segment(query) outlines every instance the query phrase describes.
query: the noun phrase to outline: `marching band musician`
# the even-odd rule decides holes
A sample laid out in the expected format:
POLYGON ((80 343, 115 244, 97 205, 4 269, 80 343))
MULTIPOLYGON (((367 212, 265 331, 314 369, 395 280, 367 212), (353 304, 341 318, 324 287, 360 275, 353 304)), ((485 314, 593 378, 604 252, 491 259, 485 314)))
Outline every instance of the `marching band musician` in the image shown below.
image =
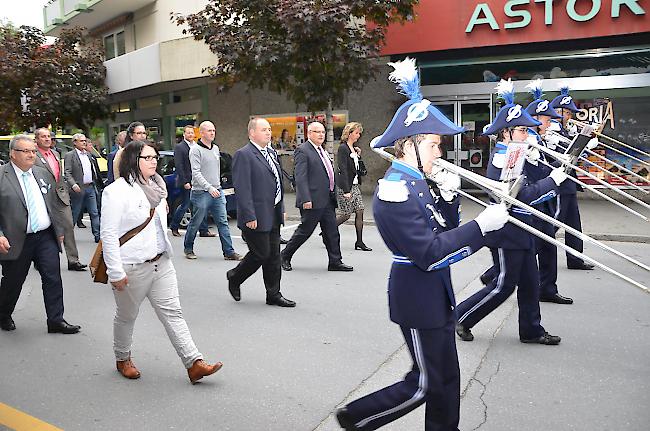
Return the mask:
MULTIPOLYGON (((457 312, 459 317, 456 332, 463 341, 472 341, 474 337, 470 329, 507 299, 518 286, 517 296, 519 309, 519 334, 521 342, 548 345, 558 345, 562 338, 547 333, 541 324, 541 317, 539 303, 539 274, 537 265, 533 235, 510 223, 497 235, 488 235, 487 243, 491 250, 495 267, 499 273, 485 287, 458 305, 457 312)), ((541 123, 531 118, 522 106, 514 103, 513 82, 502 80, 497 87, 499 94, 507 103, 499 111, 491 126, 485 131, 484 136, 500 132, 500 140, 494 148, 488 166, 487 175, 490 179, 499 180, 506 163, 506 150, 511 142, 524 142, 528 136, 528 127, 537 126, 541 123)), ((549 176, 534 182, 530 179, 535 177, 536 166, 525 160, 523 167, 524 182, 516 198, 529 205, 537 205, 556 196, 559 186, 567 177, 562 168, 557 168, 551 171, 549 176)), ((513 206, 510 210, 510 215, 532 226, 532 216, 530 212, 513 206)))
MULTIPOLYGON (((584 191, 582 187, 571 181, 565 181, 559 189, 558 204, 556 218, 565 224, 582 232, 580 214, 577 199, 577 191, 584 191)), ((559 133, 566 138, 572 139, 577 133, 577 128, 574 124, 569 122, 575 112, 579 111, 572 98, 569 94, 569 88, 565 86, 561 88, 561 93, 551 101, 551 107, 557 111, 562 117, 559 133)), ((577 270, 592 270, 594 266, 566 252, 566 256, 568 269, 577 270)), ((583 252, 583 241, 579 238, 566 232, 565 237, 565 244, 570 247, 580 252, 583 252)), ((571 173, 575 178, 575 172, 571 173)))
POLYGON ((388 285, 390 319, 400 326, 413 361, 413 367, 404 380, 354 401, 337 411, 338 422, 345 430, 374 430, 401 417, 426 402, 425 430, 458 430, 460 395, 460 374, 454 337, 455 299, 451 283, 449 266, 485 246, 485 233, 501 228, 507 220, 505 205, 491 205, 474 220, 459 227, 459 199, 455 192, 460 186, 460 177, 442 170, 434 176, 440 195, 431 190, 426 178, 433 175, 434 161, 441 157, 441 135, 452 135, 464 131, 450 121, 421 95, 415 61, 408 58, 402 62, 388 63, 396 70, 390 74, 390 80, 399 84, 400 91, 410 98, 397 111, 385 132, 370 143, 373 149, 394 146, 396 159, 378 184, 373 201, 373 210, 378 229, 384 241, 394 255, 388 285))
MULTIPOLYGON (((535 245, 538 258, 540 285, 540 301, 562 304, 572 304, 574 299, 559 295, 557 285, 557 246, 539 238, 535 237, 535 245)), ((541 124, 535 128, 529 128, 529 138, 542 145, 546 146, 546 134, 552 119, 563 118, 551 108, 549 101, 542 98, 542 79, 532 81, 527 87, 535 99, 527 106, 526 111, 532 118, 538 120, 541 124)), ((549 176, 552 169, 539 161, 547 161, 546 155, 540 153, 536 148, 531 148, 528 154, 527 161, 536 168, 529 169, 529 180, 535 182, 549 176)), ((533 217, 533 227, 551 237, 555 238, 556 227, 537 217, 533 217)), ((550 217, 555 217, 557 205, 556 199, 548 199, 534 207, 550 217)))

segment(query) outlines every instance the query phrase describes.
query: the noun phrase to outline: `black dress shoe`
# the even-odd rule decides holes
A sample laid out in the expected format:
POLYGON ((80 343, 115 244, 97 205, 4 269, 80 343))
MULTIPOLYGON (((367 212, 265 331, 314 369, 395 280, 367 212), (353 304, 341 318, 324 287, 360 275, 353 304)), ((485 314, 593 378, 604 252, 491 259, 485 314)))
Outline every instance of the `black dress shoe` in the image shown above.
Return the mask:
POLYGON ((231 281, 230 279, 232 276, 233 270, 229 270, 228 272, 227 270, 226 276, 228 280, 228 289, 231 295, 235 301, 240 301, 241 297, 240 286, 231 281))
POLYGON ((546 331, 544 334, 537 338, 530 339, 526 339, 520 338, 521 343, 529 343, 547 345, 558 345, 561 341, 561 337, 548 334, 546 331))
POLYGON ((373 249, 367 246, 362 242, 356 242, 355 245, 355 250, 370 251, 373 249))
POLYGON ((4 317, 0 317, 0 329, 4 330, 5 331, 12 331, 16 329, 15 323, 14 323, 13 319, 9 316, 2 316, 4 317))
POLYGON ((336 410, 336 417, 339 424, 344 430, 349 431, 360 430, 355 424, 346 407, 343 407, 336 410))
POLYGON ((353 271, 353 267, 345 264, 341 262, 342 263, 330 264, 328 266, 328 271, 341 271, 346 272, 353 271))
POLYGON ((290 242, 282 237, 280 237, 280 244, 283 245, 289 244, 287 243, 290 242))
POLYGON ((68 270, 73 271, 85 271, 86 265, 79 262, 75 262, 68 265, 68 270))
POLYGON ((544 297, 540 297, 540 301, 543 302, 548 302, 560 304, 571 304, 573 303, 573 299, 568 297, 563 296, 558 293, 554 294, 555 295, 544 297))
POLYGON ((267 298, 266 300, 266 304, 269 305, 274 305, 282 307, 294 307, 297 305, 294 301, 286 299, 281 295, 278 296, 274 298, 267 298))
POLYGON ((73 334, 80 332, 81 327, 77 325, 72 325, 68 324, 64 319, 59 322, 47 322, 48 329, 48 333, 52 333, 73 334))
POLYGON ((180 237, 181 235, 178 229, 171 229, 172 235, 176 237, 180 237))
POLYGON ((282 257, 281 260, 281 268, 286 271, 290 271, 292 270, 292 266, 290 260, 287 260, 282 257))
POLYGON ((218 236, 214 233, 210 231, 205 231, 207 232, 200 232, 199 236, 202 237, 214 237, 218 236))
POLYGON ((576 264, 571 264, 567 263, 567 268, 571 270, 592 270, 594 269, 594 265, 593 265, 583 261, 576 264))
POLYGON ((474 337, 469 328, 465 328, 462 324, 457 324, 455 329, 458 336, 464 341, 473 341, 474 337))
POLYGON ((78 221, 77 223, 77 227, 80 228, 86 228, 86 226, 82 221, 78 221))
POLYGON ((486 285, 490 283, 493 279, 490 275, 488 272, 484 273, 480 276, 480 280, 483 285, 486 285))

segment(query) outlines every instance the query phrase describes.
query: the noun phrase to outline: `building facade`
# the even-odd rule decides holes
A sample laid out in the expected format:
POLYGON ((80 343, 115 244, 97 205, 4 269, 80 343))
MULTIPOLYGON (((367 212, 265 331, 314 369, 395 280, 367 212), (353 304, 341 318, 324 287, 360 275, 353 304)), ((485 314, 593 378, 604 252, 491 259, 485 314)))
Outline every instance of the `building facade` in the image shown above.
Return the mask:
MULTIPOLYGON (((531 101, 523 87, 534 78, 543 77, 546 97, 556 97, 561 85, 567 84, 582 111, 577 118, 584 120, 601 120, 608 113, 606 134, 650 153, 650 5, 647 0, 495 0, 444 1, 423 0, 417 8, 417 18, 414 22, 390 27, 382 62, 410 56, 418 59, 424 94, 455 122, 466 127, 467 133, 446 140, 446 158, 468 169, 484 174, 492 144, 479 134, 499 107, 494 92, 495 83, 502 78, 513 78, 520 103, 531 101)), ((286 128, 292 142, 300 143, 305 122, 311 114, 278 94, 238 86, 221 94, 201 70, 216 60, 206 45, 182 34, 182 29, 170 21, 170 13, 188 14, 205 7, 206 0, 53 0, 44 9, 45 31, 55 37, 65 25, 86 27, 89 33, 103 41, 106 59, 107 77, 114 119, 103 122, 107 137, 112 137, 132 121, 143 121, 152 138, 170 149, 185 125, 210 120, 216 124, 218 145, 231 153, 246 142, 246 124, 251 115, 262 115, 272 120, 274 139, 286 128)), ((364 125, 363 145, 382 132, 402 99, 386 79, 388 68, 375 81, 369 82, 363 91, 351 93, 341 106, 334 107, 339 129, 347 121, 361 121, 364 125)), ((363 188, 371 189, 385 168, 385 162, 368 151, 364 155, 370 174, 363 188)), ((622 156, 608 153, 610 157, 647 177, 649 169, 622 156)))

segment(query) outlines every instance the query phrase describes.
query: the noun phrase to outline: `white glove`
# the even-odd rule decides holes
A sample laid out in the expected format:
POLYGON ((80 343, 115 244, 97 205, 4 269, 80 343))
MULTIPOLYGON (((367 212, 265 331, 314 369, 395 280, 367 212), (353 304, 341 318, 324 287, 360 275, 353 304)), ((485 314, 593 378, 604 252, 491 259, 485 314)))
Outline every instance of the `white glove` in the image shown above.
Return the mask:
POLYGON ((551 122, 548 128, 547 129, 548 131, 559 132, 561 129, 560 123, 559 123, 555 121, 551 121, 551 122))
POLYGON ((460 188, 461 184, 461 179, 457 174, 444 170, 439 170, 434 176, 434 180, 438 187, 440 191, 441 195, 445 201, 452 201, 456 195, 456 191, 460 188))
POLYGON ((488 232, 500 229, 506 224, 508 216, 508 211, 504 203, 498 204, 489 204, 475 219, 475 220, 484 236, 488 232))
POLYGON ((551 132, 547 132, 544 137, 544 141, 546 142, 546 147, 550 149, 554 151, 561 141, 560 137, 558 134, 551 132))
POLYGON ((563 167, 559 167, 552 170, 549 176, 553 179, 557 186, 559 186, 562 182, 566 180, 568 176, 565 171, 563 167))
POLYGON ((599 142, 597 137, 593 137, 587 144, 586 147, 588 150, 592 150, 599 145, 599 142))
POLYGON ((526 153, 526 160, 530 163, 536 166, 538 165, 538 162, 541 157, 540 153, 538 149, 533 147, 529 147, 526 153))

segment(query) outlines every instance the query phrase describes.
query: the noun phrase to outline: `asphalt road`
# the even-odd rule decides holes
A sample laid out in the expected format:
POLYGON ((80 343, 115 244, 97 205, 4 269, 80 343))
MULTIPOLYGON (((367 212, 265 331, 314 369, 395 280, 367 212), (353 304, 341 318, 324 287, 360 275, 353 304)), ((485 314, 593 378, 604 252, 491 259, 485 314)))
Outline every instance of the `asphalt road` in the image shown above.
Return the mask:
MULTIPOLYGON (((366 227, 366 242, 374 252, 353 251, 354 227, 341 227, 343 260, 356 268, 352 273, 327 273, 327 256, 319 237, 314 236, 293 256, 293 272, 283 273, 282 293, 299 304, 294 310, 267 306, 260 273, 243 285, 241 302, 235 303, 227 292, 225 272, 235 264, 223 260, 218 238, 197 238, 195 250, 200 259, 189 261, 182 256, 182 238, 173 238, 183 309, 195 342, 208 361, 223 360, 225 368, 193 387, 149 304, 144 302, 135 329, 133 357, 143 377, 131 382, 117 374, 112 349, 113 297, 108 287, 91 283, 89 274, 63 271, 67 321, 84 326, 80 335, 47 335, 38 273, 30 273, 14 316, 18 330, 0 333, 0 402, 65 430, 336 430, 331 413, 338 404, 400 379, 410 366, 398 327, 389 321, 385 290, 390 257, 374 227, 366 227)), ((549 332, 563 336, 560 347, 522 345, 518 340, 514 297, 476 327, 474 343, 458 342, 462 379, 461 430, 647 430, 650 400, 650 296, 600 271, 578 272, 560 269, 561 292, 576 299, 574 306, 542 305, 543 324, 549 332)), ((453 266, 454 285, 461 299, 480 286, 476 279, 491 259, 485 250, 453 266)), ((601 258, 642 282, 650 284, 645 273, 589 247, 590 256, 601 258)), ((422 408, 384 429, 405 430, 423 429, 422 408)), ((611 243, 616 247, 648 263, 650 244, 611 243)), ((81 254, 87 263, 94 248, 89 229, 76 230, 81 254)), ((246 244, 235 238, 235 249, 244 253, 246 244)))

